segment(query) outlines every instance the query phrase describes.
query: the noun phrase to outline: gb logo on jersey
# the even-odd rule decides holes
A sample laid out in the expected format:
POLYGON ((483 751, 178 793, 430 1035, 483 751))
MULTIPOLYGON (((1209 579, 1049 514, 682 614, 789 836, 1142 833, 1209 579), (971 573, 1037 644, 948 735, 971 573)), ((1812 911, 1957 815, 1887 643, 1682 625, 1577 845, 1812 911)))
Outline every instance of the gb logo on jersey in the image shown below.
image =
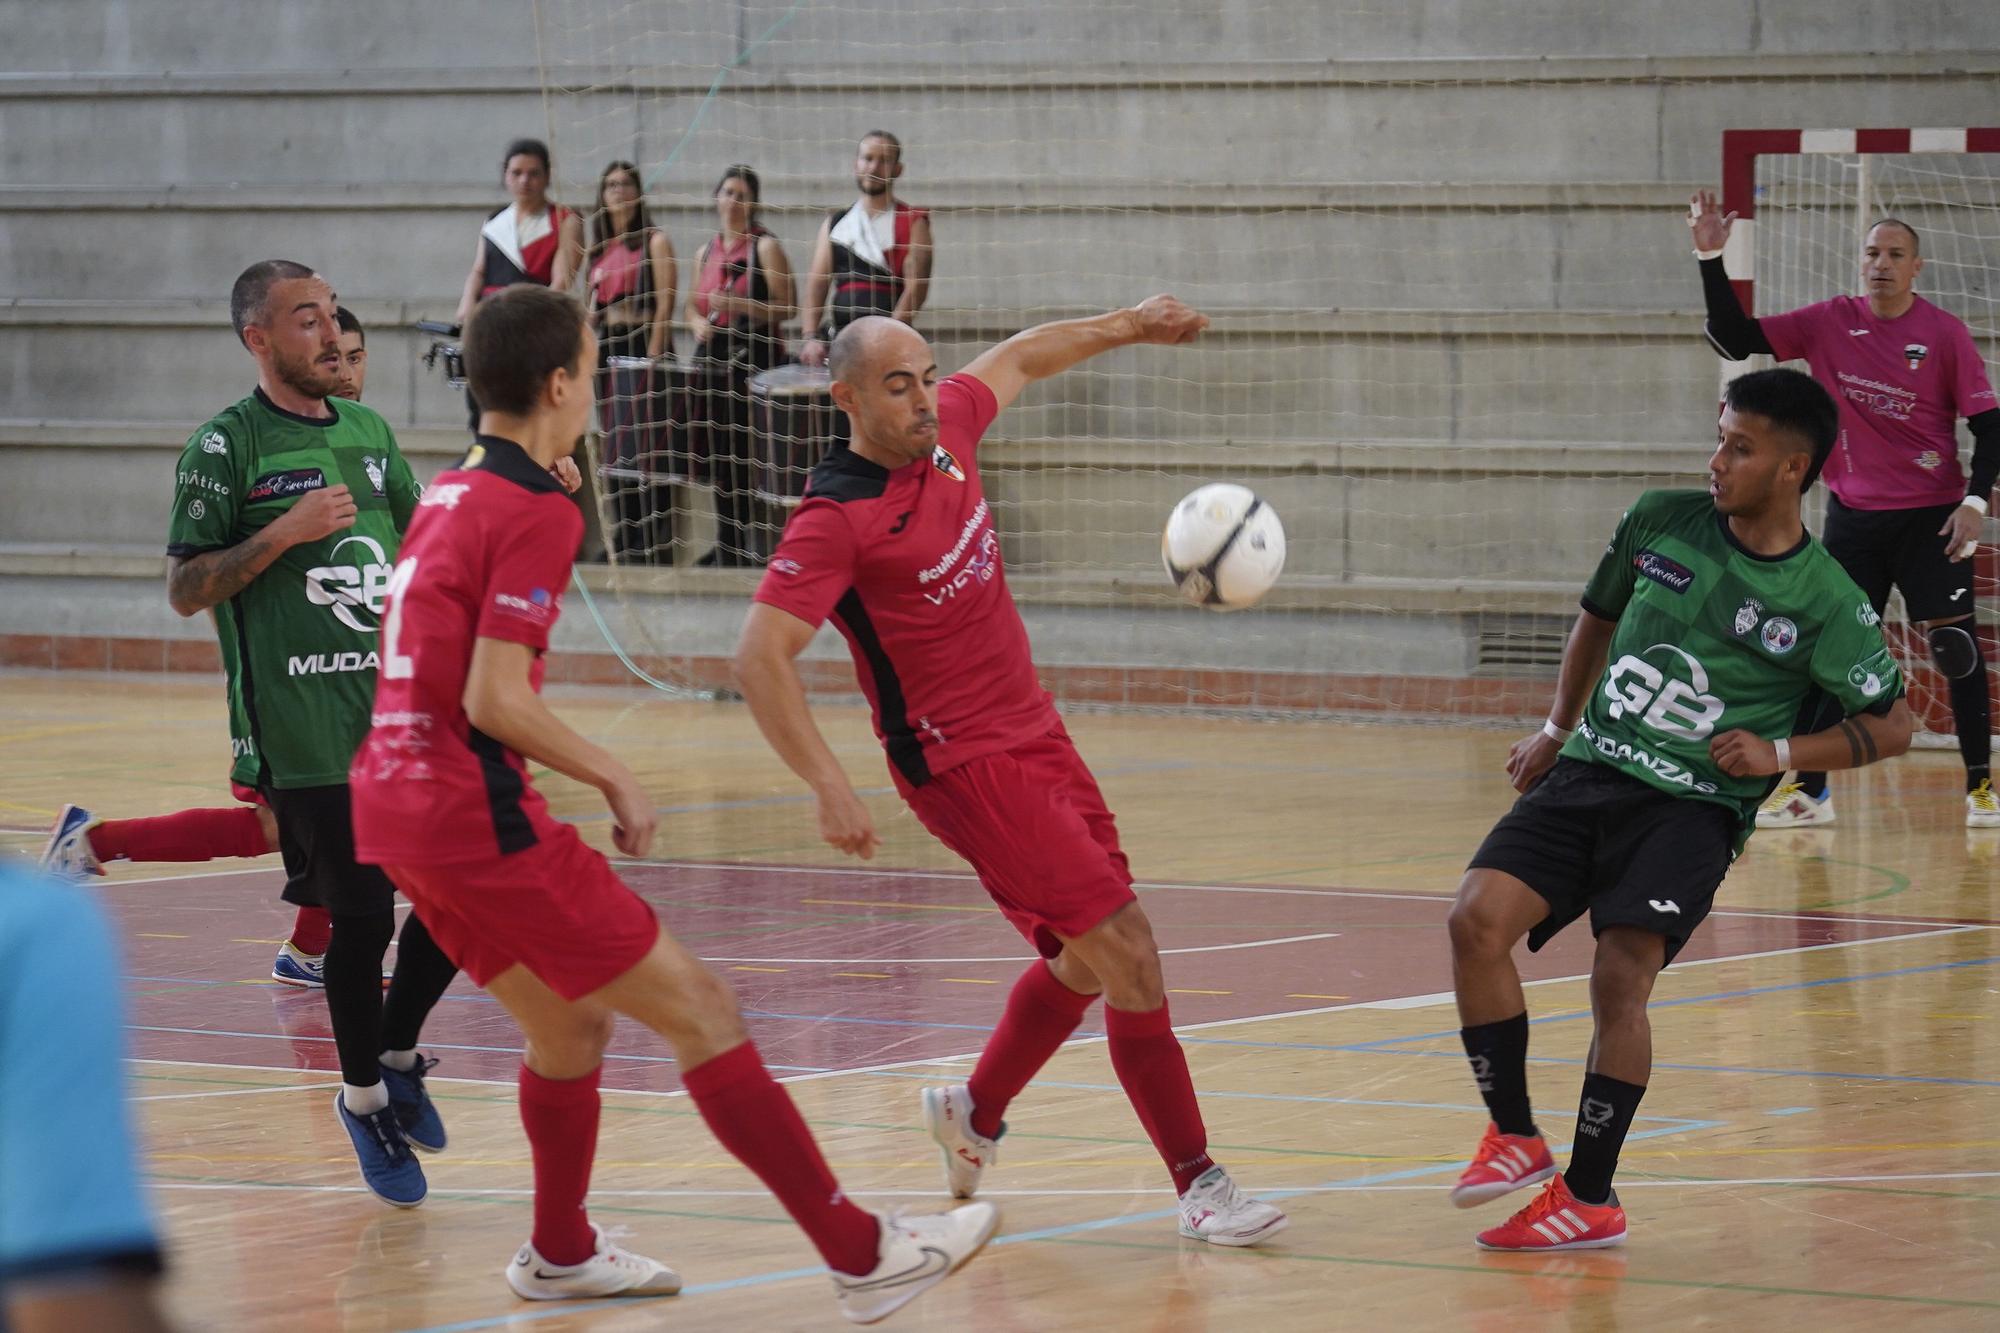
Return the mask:
POLYGON ((375 633, 394 570, 376 540, 358 535, 345 538, 334 547, 329 558, 337 562, 345 551, 353 564, 332 563, 306 571, 307 596, 312 605, 330 607, 340 623, 360 633, 375 633), (363 612, 369 617, 365 624, 362 618, 363 612))
POLYGON ((1642 655, 1627 654, 1609 669, 1603 689, 1612 718, 1631 716, 1663 734, 1693 741, 1708 739, 1726 708, 1722 700, 1709 693, 1709 675, 1700 661, 1675 645, 1660 643, 1647 648, 1642 655), (1646 660, 1658 653, 1665 669, 1646 660), (1684 667, 1686 680, 1678 675, 1684 667))

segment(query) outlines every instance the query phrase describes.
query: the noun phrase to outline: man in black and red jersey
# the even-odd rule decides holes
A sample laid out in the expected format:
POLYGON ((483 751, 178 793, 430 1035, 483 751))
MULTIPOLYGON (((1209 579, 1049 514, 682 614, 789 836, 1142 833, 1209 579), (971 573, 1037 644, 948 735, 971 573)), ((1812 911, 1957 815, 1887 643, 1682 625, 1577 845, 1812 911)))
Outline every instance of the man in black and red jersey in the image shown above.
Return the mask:
POLYGON ((894 188, 904 169, 902 144, 888 130, 874 129, 861 136, 854 168, 858 199, 848 208, 831 210, 820 226, 806 281, 800 316, 806 339, 799 351, 800 362, 813 367, 825 363, 831 340, 853 320, 869 314, 883 314, 912 324, 927 297, 933 258, 933 238, 930 212, 897 199, 894 188))
POLYGON ((871 857, 878 841, 871 820, 812 719, 794 660, 830 615, 848 642, 898 789, 928 830, 972 864, 1001 910, 1043 957, 1024 970, 967 1085, 924 1090, 925 1121, 942 1150, 950 1192, 969 1198, 995 1154, 1007 1104, 1066 1040, 1101 993, 1112 1066, 1177 1186, 1181 1235, 1224 1245, 1256 1245, 1285 1226, 1284 1213, 1243 1193, 1212 1159, 1184 1055, 1171 1028, 1157 949, 1108 809, 1036 675, 1025 627, 1006 585, 997 533, 976 465, 979 440, 995 417, 1028 383, 1058 374, 1105 350, 1136 343, 1181 344, 1196 338, 1209 321, 1170 296, 1156 296, 1132 309, 1034 327, 981 354, 961 373, 940 380, 930 347, 910 326, 877 315, 852 322, 832 344, 832 395, 851 423, 851 444, 820 462, 760 585, 735 658, 740 686, 769 742, 816 794, 821 835, 840 851, 871 857))
POLYGON ((655 808, 627 766, 559 721, 540 700, 544 655, 584 529, 553 471, 588 427, 597 343, 573 297, 522 284, 488 298, 473 316, 463 344, 469 382, 483 413, 473 449, 425 491, 390 583, 372 727, 351 768, 358 854, 383 868, 409 897, 443 949, 514 1016, 527 1038, 518 1098, 534 1166, 533 1235, 506 1270, 511 1288, 526 1300, 675 1293, 682 1283, 668 1267, 615 1246, 584 1212, 599 1123, 599 1065, 618 1012, 649 1026, 673 1046, 687 1091, 716 1137, 763 1181, 810 1237, 831 1269, 844 1316, 873 1323, 946 1276, 979 1249, 998 1226, 997 1210, 981 1204, 930 1217, 880 1218, 846 1199, 788 1095, 773 1081, 745 1032, 732 992, 658 924, 651 910, 567 824, 554 819, 526 774, 529 759, 599 789, 611 810, 618 850, 643 857, 655 832, 655 808))

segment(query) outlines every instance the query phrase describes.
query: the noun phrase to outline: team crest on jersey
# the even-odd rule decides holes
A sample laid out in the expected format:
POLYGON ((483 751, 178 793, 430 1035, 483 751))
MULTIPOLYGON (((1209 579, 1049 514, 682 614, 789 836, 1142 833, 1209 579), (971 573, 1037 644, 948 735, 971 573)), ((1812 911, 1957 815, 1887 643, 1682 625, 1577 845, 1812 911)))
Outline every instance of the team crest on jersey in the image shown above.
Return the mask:
POLYGON ((1910 343, 1905 346, 1904 352, 1909 368, 1913 371, 1917 371, 1928 354, 1928 346, 1918 343, 1910 343))
POLYGON ((1798 632, 1795 622, 1783 617, 1773 617, 1764 623, 1761 635, 1763 646, 1771 653, 1781 655, 1790 651, 1797 644, 1798 632))
POLYGON ((384 484, 384 467, 386 461, 364 456, 362 461, 375 496, 382 497, 386 494, 384 484))
POLYGON ((1917 466, 1927 471, 1934 471, 1943 465, 1944 459, 1941 453, 1936 450, 1926 450, 1918 454, 1914 461, 1917 466))
POLYGON ((1739 637, 1746 635, 1756 626, 1762 616, 1763 608, 1756 599, 1746 599, 1745 603, 1736 613, 1733 626, 1735 634, 1739 637))
POLYGON ((963 471, 952 453, 940 444, 934 448, 933 463, 935 469, 954 480, 963 482, 965 478, 963 471))
POLYGON ((1676 561, 1650 550, 1642 550, 1634 557, 1633 565, 1638 574, 1677 593, 1685 593, 1694 580, 1694 572, 1676 561))

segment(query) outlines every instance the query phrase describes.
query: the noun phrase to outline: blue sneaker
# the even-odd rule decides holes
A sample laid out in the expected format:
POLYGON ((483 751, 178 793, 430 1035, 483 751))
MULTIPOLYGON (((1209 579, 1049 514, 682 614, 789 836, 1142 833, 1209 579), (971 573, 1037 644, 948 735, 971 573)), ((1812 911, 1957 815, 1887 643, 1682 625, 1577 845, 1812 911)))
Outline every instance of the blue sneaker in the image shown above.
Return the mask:
POLYGON ((425 1059, 420 1054, 417 1062, 409 1071, 399 1070, 385 1064, 380 1065, 381 1075, 398 1122, 411 1146, 427 1152, 440 1152, 446 1147, 447 1137, 440 1115, 427 1093, 424 1081, 426 1074, 439 1062, 435 1059, 425 1059))
POLYGON ((91 846, 88 833, 99 821, 88 809, 67 803, 58 814, 39 860, 40 867, 49 873, 67 878, 80 878, 85 875, 104 875, 104 871, 91 846))
POLYGON ((285 985, 302 988, 324 988, 323 964, 324 956, 305 955, 287 940, 281 947, 274 961, 270 974, 273 980, 285 985))
POLYGON ((380 1199, 400 1208, 414 1208, 424 1200, 428 1191, 424 1174, 399 1124, 392 1106, 364 1116, 356 1116, 346 1109, 338 1090, 334 1102, 338 1117, 355 1149, 365 1185, 380 1199))

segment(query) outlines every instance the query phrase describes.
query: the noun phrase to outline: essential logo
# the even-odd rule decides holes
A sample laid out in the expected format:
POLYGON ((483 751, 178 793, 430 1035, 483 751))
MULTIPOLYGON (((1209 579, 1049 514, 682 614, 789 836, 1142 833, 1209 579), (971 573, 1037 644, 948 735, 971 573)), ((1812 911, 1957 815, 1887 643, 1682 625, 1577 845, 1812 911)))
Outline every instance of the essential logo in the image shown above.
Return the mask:
POLYGON ((1649 905, 1654 911, 1663 914, 1670 914, 1677 915, 1681 914, 1681 909, 1677 902, 1669 900, 1648 899, 1649 905))
POLYGON ((386 461, 364 456, 362 462, 371 485, 373 493, 376 497, 382 497, 386 495, 384 480, 385 475, 384 468, 386 461))
POLYGON ((368 536, 349 536, 335 545, 329 555, 329 560, 337 560, 345 548, 354 547, 353 564, 332 563, 308 570, 305 577, 308 599, 313 605, 330 607, 342 624, 358 632, 374 633, 377 623, 364 623, 361 614, 366 613, 373 622, 379 622, 393 570, 378 542, 368 536))
POLYGON ((442 507, 455 510, 459 501, 471 488, 468 483, 447 483, 426 488, 420 503, 420 507, 442 507))
POLYGON ((324 472, 318 468, 305 468, 265 474, 256 479, 245 498, 247 502, 293 498, 326 487, 324 472))
POLYGON ((1774 617, 1766 621, 1761 632, 1761 640, 1766 650, 1776 655, 1781 655, 1790 651, 1798 642, 1798 631, 1794 622, 1785 617, 1774 617))
POLYGON ((1918 370, 1928 354, 1929 349, 1926 345, 1913 342, 1905 346, 1904 353, 1909 369, 1913 371, 1918 370))
POLYGON ((1756 599, 1748 599, 1735 615, 1733 627, 1734 633, 1741 638, 1755 628, 1762 615, 1762 605, 1756 599))
POLYGON ((1695 579, 1693 571, 1671 559, 1651 550, 1642 550, 1634 557, 1633 566, 1641 576, 1653 581, 1677 593, 1684 593, 1695 579))
POLYGON ((218 431, 211 431, 204 435, 201 441, 201 448, 206 453, 218 455, 226 454, 228 447, 226 439, 223 434, 218 431))
POLYGON ((963 482, 965 478, 963 471, 952 453, 940 444, 934 448, 933 463, 935 469, 954 480, 963 482))
POLYGON ((1630 715, 1658 732, 1695 742, 1707 739, 1726 708, 1722 700, 1708 693, 1709 678, 1703 663, 1676 645, 1658 643, 1645 650, 1646 655, 1665 652, 1685 663, 1688 680, 1673 679, 1639 655, 1625 655, 1608 671, 1602 693, 1609 702, 1608 712, 1615 720, 1630 715))
POLYGON ((200 520, 206 515, 206 505, 201 499, 197 498, 190 501, 187 507, 187 512, 190 519, 200 520))

